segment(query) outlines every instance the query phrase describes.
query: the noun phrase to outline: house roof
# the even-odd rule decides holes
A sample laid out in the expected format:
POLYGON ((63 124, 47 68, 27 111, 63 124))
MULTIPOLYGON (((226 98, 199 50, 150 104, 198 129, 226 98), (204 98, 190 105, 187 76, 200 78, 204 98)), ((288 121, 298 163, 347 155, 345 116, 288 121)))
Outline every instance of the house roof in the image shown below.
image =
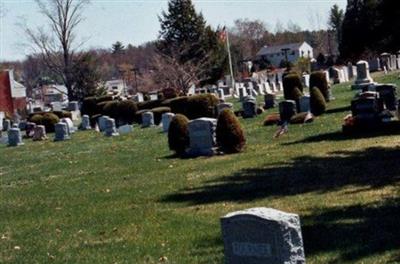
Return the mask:
POLYGON ((300 42, 298 43, 292 43, 280 45, 270 46, 265 46, 258 51, 257 56, 269 54, 273 54, 282 52, 282 49, 298 50, 305 42, 300 42))

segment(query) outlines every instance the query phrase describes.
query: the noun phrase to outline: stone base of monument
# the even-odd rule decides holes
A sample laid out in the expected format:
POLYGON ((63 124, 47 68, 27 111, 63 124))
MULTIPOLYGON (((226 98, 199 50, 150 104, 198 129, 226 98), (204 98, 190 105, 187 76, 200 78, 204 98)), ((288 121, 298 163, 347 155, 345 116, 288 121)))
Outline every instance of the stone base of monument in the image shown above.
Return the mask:
POLYGON ((369 90, 370 85, 371 86, 374 86, 378 83, 374 82, 371 82, 367 83, 362 83, 356 84, 356 83, 352 85, 351 84, 351 89, 354 90, 369 90))

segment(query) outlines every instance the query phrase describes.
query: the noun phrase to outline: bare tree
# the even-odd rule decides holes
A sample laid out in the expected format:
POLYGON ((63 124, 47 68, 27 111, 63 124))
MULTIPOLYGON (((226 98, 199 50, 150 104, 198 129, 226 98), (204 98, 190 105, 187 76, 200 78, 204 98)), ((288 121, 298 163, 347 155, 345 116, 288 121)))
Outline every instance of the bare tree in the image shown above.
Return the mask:
POLYGON ((64 82, 68 92, 68 97, 70 100, 77 99, 74 90, 74 79, 73 75, 74 61, 80 61, 73 58, 79 55, 78 50, 83 43, 76 43, 76 30, 78 26, 83 20, 82 13, 89 0, 55 0, 49 1, 39 0, 35 0, 41 12, 47 20, 50 30, 47 30, 42 27, 35 30, 24 25, 24 29, 35 53, 40 54, 49 69, 64 82))

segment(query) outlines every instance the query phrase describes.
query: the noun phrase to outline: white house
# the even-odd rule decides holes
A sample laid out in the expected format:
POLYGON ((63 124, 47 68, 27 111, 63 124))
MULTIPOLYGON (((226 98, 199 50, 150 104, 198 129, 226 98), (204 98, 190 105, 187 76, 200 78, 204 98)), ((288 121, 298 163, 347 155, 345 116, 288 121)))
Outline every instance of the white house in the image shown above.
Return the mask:
POLYGON ((125 94, 126 87, 124 81, 121 79, 118 79, 114 80, 110 80, 105 83, 105 87, 108 93, 108 94, 115 95, 120 95, 125 94))
POLYGON ((287 53, 287 58, 289 62, 293 63, 297 61, 300 57, 306 57, 312 59, 313 57, 313 49, 308 43, 304 42, 302 43, 295 43, 273 46, 265 46, 259 50, 256 55, 257 59, 261 59, 268 60, 274 67, 279 67, 282 61, 286 61, 285 50, 287 53))

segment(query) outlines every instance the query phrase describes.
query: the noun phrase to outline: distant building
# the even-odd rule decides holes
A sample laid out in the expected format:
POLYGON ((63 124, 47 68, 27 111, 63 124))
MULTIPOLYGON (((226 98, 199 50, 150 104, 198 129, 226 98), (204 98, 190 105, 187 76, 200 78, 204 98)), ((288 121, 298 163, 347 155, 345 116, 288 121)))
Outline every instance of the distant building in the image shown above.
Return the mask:
POLYGON ((66 86, 62 85, 52 84, 44 84, 37 88, 33 91, 33 95, 34 99, 43 102, 44 105, 50 105, 51 103, 58 102, 66 102, 68 99, 68 92, 66 86))
POLYGON ((117 80, 112 80, 108 81, 105 83, 105 87, 107 91, 108 94, 115 95, 122 95, 125 93, 126 87, 124 81, 121 79, 115 79, 117 80))
POLYGON ((286 61, 285 52, 284 50, 287 50, 287 58, 289 62, 293 63, 297 61, 300 57, 306 57, 312 59, 313 57, 313 49, 306 41, 301 43, 294 43, 281 45, 271 46, 265 46, 259 50, 256 56, 258 60, 262 60, 261 59, 269 61, 274 67, 279 67, 282 61, 286 61))
POLYGON ((26 100, 26 88, 21 84, 14 80, 13 70, 5 70, 0 72, 0 112, 5 112, 11 115, 17 112, 25 112, 27 103, 26 100))

